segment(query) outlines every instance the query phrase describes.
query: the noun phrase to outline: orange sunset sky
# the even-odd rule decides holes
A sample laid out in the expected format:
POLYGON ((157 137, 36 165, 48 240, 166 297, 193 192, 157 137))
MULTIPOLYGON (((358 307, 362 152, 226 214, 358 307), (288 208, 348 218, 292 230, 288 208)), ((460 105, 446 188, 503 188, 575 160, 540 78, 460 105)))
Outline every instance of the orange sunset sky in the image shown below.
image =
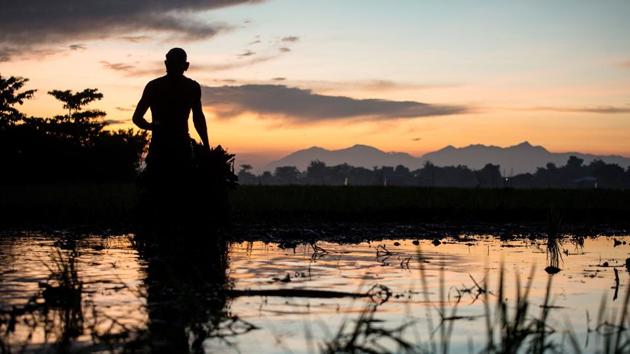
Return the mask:
POLYGON ((192 66, 187 75, 203 85, 203 99, 212 144, 221 144, 258 162, 314 145, 334 149, 364 143, 388 151, 402 151, 418 155, 450 145, 482 144, 508 146, 526 140, 554 151, 573 151, 630 156, 630 2, 626 1, 421 1, 299 1, 295 0, 233 1, 226 0, 130 2, 120 0, 101 2, 71 0, 60 2, 37 1, 0 5, 0 75, 29 77, 28 88, 38 89, 36 96, 21 107, 28 115, 49 116, 63 112, 61 105, 45 92, 54 89, 98 88, 106 97, 92 106, 107 111, 112 129, 131 127, 131 114, 146 82, 164 73, 161 62, 167 50, 178 45, 186 49, 192 66))

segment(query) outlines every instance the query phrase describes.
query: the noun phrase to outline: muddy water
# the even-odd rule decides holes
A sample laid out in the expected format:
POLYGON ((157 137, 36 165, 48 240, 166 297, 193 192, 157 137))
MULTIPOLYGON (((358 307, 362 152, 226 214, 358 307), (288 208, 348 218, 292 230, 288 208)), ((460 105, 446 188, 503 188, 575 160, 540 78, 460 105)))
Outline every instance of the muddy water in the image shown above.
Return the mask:
MULTIPOLYGON (((40 234, 2 236, 0 243, 0 345, 13 351, 121 351, 126 348, 150 347, 154 350, 177 351, 187 348, 208 352, 277 353, 301 353, 316 352, 335 337, 343 323, 349 331, 366 309, 374 310, 375 327, 389 330, 406 325, 397 338, 426 346, 440 341, 444 328, 454 326, 448 341, 452 352, 479 352, 486 343, 486 300, 493 309, 498 297, 497 283, 501 268, 505 270, 504 297, 510 307, 515 303, 516 276, 524 284, 531 280, 529 317, 540 316, 550 275, 545 270, 552 260, 546 240, 521 239, 506 241, 483 235, 457 240, 445 238, 438 244, 428 240, 386 240, 343 245, 325 242, 282 249, 279 244, 258 242, 226 243, 208 248, 192 247, 186 251, 176 251, 177 247, 148 251, 138 245, 133 235, 83 237, 78 239, 40 234), (80 300, 76 303, 63 303, 59 290, 70 273, 74 273, 80 300)), ((598 346, 607 327, 601 324, 622 312, 625 290, 630 281, 624 262, 630 255, 630 236, 619 237, 563 238, 557 246, 557 266, 562 270, 552 277, 548 326, 553 341, 567 346, 566 333, 570 328, 583 352, 594 352, 598 346), (603 299, 607 310, 602 319, 597 319, 603 299), (616 281, 614 269, 618 270, 619 288, 616 281)), ((382 345, 393 350, 397 348, 393 342, 384 340, 382 345)))

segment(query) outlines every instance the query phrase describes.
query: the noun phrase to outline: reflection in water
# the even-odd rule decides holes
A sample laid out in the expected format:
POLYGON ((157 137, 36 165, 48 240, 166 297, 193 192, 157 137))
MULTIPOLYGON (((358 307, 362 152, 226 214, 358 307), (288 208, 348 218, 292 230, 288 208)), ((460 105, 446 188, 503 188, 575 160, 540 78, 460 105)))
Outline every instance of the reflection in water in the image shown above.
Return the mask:
POLYGON ((181 237, 173 237, 159 240, 136 237, 140 257, 146 261, 146 283, 148 318, 148 343, 152 352, 174 353, 187 352, 190 348, 192 352, 203 352, 203 343, 207 338, 225 335, 222 331, 222 323, 229 320, 228 305, 224 290, 229 287, 226 272, 228 262, 226 241, 216 238, 208 237, 190 242, 183 242, 181 237))
MULTIPOLYGON (((81 299, 83 285, 77 274, 76 260, 78 253, 75 248, 64 254, 59 250, 52 255, 50 264, 46 265, 50 274, 45 282, 40 282, 38 291, 33 294, 23 306, 15 306, 10 310, 1 312, 3 318, 0 323, 6 325, 6 333, 14 332, 17 325, 23 325, 23 330, 26 335, 24 339, 26 345, 31 338, 38 332, 42 332, 45 342, 51 341, 50 349, 60 353, 70 352, 73 342, 84 332, 84 324, 83 305, 81 299)), ((2 352, 10 352, 10 348, 0 341, 2 352)))
POLYGON ((561 271, 560 264, 562 260, 561 247, 559 238, 555 235, 550 233, 547 238, 547 251, 546 249, 547 257, 547 266, 545 269, 547 273, 551 274, 555 274, 561 271))
POLYGON ((137 327, 145 321, 139 299, 135 296, 132 281, 139 276, 138 269, 128 251, 119 247, 128 243, 126 237, 113 237, 108 240, 96 237, 82 239, 66 235, 57 235, 54 239, 33 234, 20 237, 6 237, 1 239, 0 266, 0 299, 0 347, 3 353, 29 351, 59 353, 82 351, 86 352, 114 350, 120 343, 133 339, 137 327), (116 266, 117 262, 123 263, 122 267, 116 266), (105 252, 106 247, 112 252, 105 252), (112 269, 117 275, 111 274, 112 269))
MULTIPOLYGON (((49 268, 50 273, 48 282, 40 284, 40 288, 43 288, 42 295, 44 303, 42 308, 45 316, 49 314, 58 315, 59 333, 55 335, 58 339, 56 347, 58 352, 66 352, 70 349, 72 342, 83 333, 84 327, 84 318, 81 298, 83 285, 79 278, 77 271, 76 260, 78 256, 78 252, 75 245, 64 255, 59 249, 52 259, 52 264, 49 268)), ((58 326, 52 326, 53 329, 58 326)))
POLYGON ((556 274, 561 271, 560 264, 562 260, 562 256, 560 248, 560 234, 561 218, 556 213, 552 213, 548 216, 547 235, 547 266, 544 270, 550 275, 556 274))
MULTIPOLYGON (((232 244, 230 252, 230 275, 237 289, 248 288, 261 290, 281 288, 286 289, 304 288, 353 292, 364 292, 376 282, 387 286, 394 292, 391 300, 379 306, 374 318, 380 327, 393 330, 414 322, 404 339, 426 344, 430 336, 441 321, 454 326, 450 347, 452 353, 469 352, 470 342, 479 351, 485 343, 486 325, 486 304, 497 304, 501 310, 511 311, 523 293, 516 285, 516 278, 520 274, 522 288, 526 287, 531 316, 539 316, 544 308, 548 327, 554 329, 553 341, 561 341, 569 323, 578 338, 597 337, 595 333, 588 333, 586 325, 588 312, 593 323, 616 323, 625 303, 622 295, 628 286, 628 274, 621 275, 620 297, 614 300, 609 290, 614 283, 614 270, 622 266, 630 251, 630 245, 613 248, 613 239, 606 237, 581 239, 557 237, 555 246, 563 253, 562 272, 554 275, 551 291, 547 298, 548 275, 544 269, 549 259, 546 239, 516 239, 501 241, 494 237, 477 236, 457 239, 446 238, 436 245, 429 240, 385 240, 352 244, 339 244, 323 242, 286 249, 280 245, 257 242, 232 244), (444 309, 428 331, 425 324, 429 314, 442 305, 444 309), (607 299, 607 312, 595 321, 603 294, 607 299), (444 270, 444 286, 440 286, 439 275, 444 270), (421 277, 418 270, 424 267, 426 276, 421 277), (504 289, 499 302, 498 287, 504 289), (497 278, 501 273, 503 280, 500 287, 497 278), (291 281, 283 281, 288 273, 291 281), (456 315, 450 314, 456 306, 456 315)), ((369 318, 360 314, 367 308, 365 302, 348 300, 324 301, 316 299, 278 298, 238 299, 231 303, 231 309, 261 329, 239 339, 239 348, 244 352, 255 351, 261 342, 270 345, 269 354, 288 347, 293 352, 308 352, 305 343, 305 323, 317 329, 308 332, 313 343, 328 343, 344 322, 347 331, 352 331, 361 319, 369 318)), ((580 342, 582 352, 593 352, 597 344, 580 342)))
POLYGON ((625 263, 630 253, 630 237, 568 238, 530 239, 499 240, 491 236, 445 238, 439 243, 428 240, 385 240, 352 244, 319 243, 290 245, 258 242, 230 242, 209 236, 197 239, 174 237, 158 240, 137 235, 72 237, 67 235, 22 235, 0 239, 0 352, 18 352, 22 349, 47 352, 107 351, 196 352, 245 352, 272 353, 289 350, 295 353, 306 353, 311 348, 338 348, 345 345, 356 327, 376 331, 406 328, 392 337, 407 343, 425 343, 432 330, 426 330, 427 315, 440 313, 432 320, 439 336, 442 322, 453 328, 449 346, 453 353, 467 351, 471 341, 476 353, 484 343, 486 305, 514 306, 518 290, 513 281, 518 273, 528 293, 530 308, 535 314, 545 310, 549 315, 548 325, 556 330, 556 339, 569 322, 578 337, 582 352, 593 352, 598 334, 617 331, 618 315, 623 312, 628 281, 625 263), (387 301, 376 306, 373 298, 355 295, 368 294, 377 283, 392 292, 387 301), (554 254, 562 271, 553 276, 553 287, 548 297, 546 292, 549 276, 542 268, 550 265, 554 254), (496 287, 502 264, 505 270, 504 291, 499 297, 496 287), (602 294, 606 295, 608 312, 600 316, 599 309, 602 294), (345 331, 338 330, 346 323, 345 331))
POLYGON ((102 239, 92 237, 85 239, 61 239, 53 243, 47 239, 4 239, 2 243, 7 246, 0 255, 3 271, 0 280, 0 292, 3 296, 0 309, 0 352, 12 352, 24 348, 53 352, 138 350, 163 353, 204 352, 204 342, 211 337, 230 344, 230 338, 254 329, 253 325, 230 314, 226 290, 231 287, 226 275, 228 264, 228 243, 222 239, 213 237, 184 242, 178 237, 158 239, 136 235, 133 244, 123 242, 123 250, 108 250, 106 245, 98 244, 102 239), (33 247, 38 252, 20 258, 20 252, 33 247), (142 264, 142 272, 127 272, 131 268, 142 264), (138 257, 129 257, 133 251, 137 250, 138 257), (24 300, 24 290, 32 295, 24 300))

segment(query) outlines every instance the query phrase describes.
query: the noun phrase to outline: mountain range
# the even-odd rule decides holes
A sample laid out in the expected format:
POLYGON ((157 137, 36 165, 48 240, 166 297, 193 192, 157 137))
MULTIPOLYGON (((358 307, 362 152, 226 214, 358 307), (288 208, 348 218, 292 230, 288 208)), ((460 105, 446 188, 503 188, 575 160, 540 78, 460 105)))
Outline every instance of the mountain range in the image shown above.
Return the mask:
POLYGON ((294 166, 303 172, 313 160, 319 160, 330 166, 346 163, 356 167, 364 167, 370 169, 374 167, 403 165, 413 170, 421 167, 428 161, 438 166, 450 166, 465 165, 472 169, 480 169, 488 163, 500 165, 504 175, 513 175, 522 173, 533 172, 539 167, 543 167, 548 163, 553 163, 559 166, 565 165, 571 155, 583 159, 586 165, 595 159, 600 159, 607 163, 615 163, 626 169, 630 164, 630 158, 616 155, 598 155, 575 152, 551 152, 541 146, 535 146, 526 141, 513 146, 505 147, 490 146, 477 144, 459 148, 451 146, 417 157, 401 152, 385 152, 374 147, 366 145, 355 145, 351 147, 337 150, 329 150, 319 147, 314 147, 294 152, 267 165, 264 170, 272 171, 278 166, 294 166))

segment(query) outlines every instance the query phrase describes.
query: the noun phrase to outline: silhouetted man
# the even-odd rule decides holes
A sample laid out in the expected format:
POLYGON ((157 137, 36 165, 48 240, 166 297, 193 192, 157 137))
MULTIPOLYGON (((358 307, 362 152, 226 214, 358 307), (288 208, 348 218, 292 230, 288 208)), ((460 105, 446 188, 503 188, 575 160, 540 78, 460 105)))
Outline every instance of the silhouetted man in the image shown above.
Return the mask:
POLYGON ((173 48, 166 55, 165 63, 167 74, 148 83, 133 115, 133 121, 139 128, 152 131, 152 137, 146 162, 150 177, 159 180, 170 180, 174 177, 182 177, 188 174, 192 165, 191 141, 188 132, 188 119, 192 109, 194 126, 206 148, 209 149, 209 144, 205 117, 202 111, 200 85, 195 81, 184 76, 184 72, 189 68, 186 52, 180 48, 173 48), (145 120, 144 115, 150 107, 152 118, 152 123, 145 120))

